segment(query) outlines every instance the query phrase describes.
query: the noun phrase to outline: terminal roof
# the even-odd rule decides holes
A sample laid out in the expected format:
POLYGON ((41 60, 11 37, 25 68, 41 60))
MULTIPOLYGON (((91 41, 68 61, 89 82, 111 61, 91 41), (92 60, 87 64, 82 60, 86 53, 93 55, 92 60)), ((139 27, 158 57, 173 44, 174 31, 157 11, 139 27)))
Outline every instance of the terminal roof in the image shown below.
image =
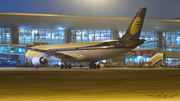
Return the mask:
MULTIPOLYGON (((130 24, 133 18, 123 17, 114 17, 98 16, 94 17, 92 16, 72 15, 67 15, 49 14, 45 14, 25 13, 14 13, 4 12, 0 12, 0 28, 11 28, 15 27, 26 28, 42 28, 49 29, 54 28, 75 29, 93 30, 93 22, 95 18, 95 29, 100 30, 122 30, 126 31, 126 30, 130 24)), ((144 22, 143 31, 180 31, 180 19, 156 19, 146 18, 144 22)))

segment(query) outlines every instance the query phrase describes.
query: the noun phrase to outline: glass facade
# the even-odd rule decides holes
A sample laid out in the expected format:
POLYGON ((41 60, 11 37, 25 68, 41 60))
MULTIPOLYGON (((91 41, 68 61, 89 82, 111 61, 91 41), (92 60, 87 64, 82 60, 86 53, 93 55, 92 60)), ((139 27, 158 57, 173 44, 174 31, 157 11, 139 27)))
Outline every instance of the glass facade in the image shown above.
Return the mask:
MULTIPOLYGON (((141 32, 140 40, 141 39, 145 39, 147 41, 152 41, 161 40, 159 39, 163 40, 162 43, 162 48, 164 48, 172 45, 176 43, 178 44, 175 46, 180 46, 180 32, 162 32, 162 38, 159 38, 159 34, 156 32, 141 32)), ((128 62, 135 62, 135 66, 136 65, 138 66, 141 61, 142 63, 142 59, 145 63, 149 58, 150 60, 150 57, 140 56, 136 56, 126 55, 125 61, 125 65, 128 62)), ((160 48, 160 46, 158 46, 158 42, 153 42, 149 43, 141 44, 140 49, 147 49, 160 48)), ((178 58, 166 58, 166 63, 172 66, 174 66, 177 64, 172 62, 175 61, 179 60, 179 58, 178 58)), ((178 48, 166 48, 168 49, 163 49, 163 51, 180 51, 180 49, 178 48)), ((119 31, 118 35, 120 36, 118 37, 122 37, 125 33, 127 31, 119 31)))
POLYGON ((173 44, 177 43, 177 46, 180 46, 180 43, 178 41, 178 33, 180 32, 175 33, 177 32, 162 32, 163 36, 163 38, 165 41, 164 45, 165 44, 167 46, 169 46, 173 44))
POLYGON ((142 61, 146 62, 149 58, 150 60, 150 57, 138 56, 126 55, 125 61, 127 65, 127 62, 135 62, 135 65, 138 66, 140 65, 142 61))
MULTIPOLYGON (((65 43, 66 35, 65 37, 65 32, 64 30, 52 29, 24 29, 20 28, 19 31, 19 44, 23 45, 27 45, 29 43, 36 42, 52 44, 58 44, 65 43), (37 33, 40 34, 40 37, 35 37, 35 36, 37 33)), ((15 66, 13 65, 17 63, 21 64, 24 64, 25 62, 25 57, 24 55, 26 51, 27 50, 15 47, 1 45, 0 47, 0 66, 2 66, 1 63, 5 64, 4 66, 15 66)), ((11 41, 12 39, 12 35, 11 28, 0 28, 0 43, 8 44, 10 39, 11 41)))
MULTIPOLYGON (((19 28, 19 44, 26 45, 29 43, 36 42, 52 44, 58 44, 67 43, 67 37, 71 37, 71 42, 73 43, 86 42, 101 41, 110 40, 114 40, 116 36, 117 37, 113 31, 109 30, 95 30, 95 36, 93 30, 72 29, 71 30, 70 36, 66 36, 68 35, 65 30, 55 29, 51 29, 25 28, 19 28), (40 37, 35 37, 36 33, 40 35, 40 37)), ((180 32, 161 32, 162 35, 159 35, 159 33, 151 31, 152 32, 142 32, 140 38, 148 41, 165 40, 161 42, 163 44, 159 47, 159 42, 154 42, 150 43, 142 44, 139 49, 147 49, 160 48, 160 47, 164 48, 168 46, 170 46, 175 43, 177 43, 176 47, 177 46, 180 46, 180 32)), ((25 63, 25 58, 24 53, 25 55, 26 50, 14 47, 0 45, 0 60, 1 64, 4 60, 6 61, 10 61, 7 59, 11 59, 10 62, 12 61, 16 62, 25 63)), ((0 43, 7 44, 9 43, 9 40, 12 40, 12 32, 11 28, 0 28, 0 43)), ((125 64, 128 62, 135 62, 137 66, 143 59, 145 63, 150 57, 136 56, 126 55, 125 58, 125 64)), ((173 62, 179 60, 178 58, 166 58, 166 61, 168 64, 173 62)), ((172 49, 167 48, 162 51, 180 51, 180 49, 178 48, 170 48, 172 49)), ((118 37, 122 37, 125 33, 127 31, 123 31, 119 30, 118 33, 118 37)))
MULTIPOLYGON (((71 39, 72 43, 87 42, 93 42, 94 40, 94 31, 92 30, 71 30, 71 39)), ((109 40, 113 40, 114 38, 114 36, 113 31, 107 30, 95 30, 95 41, 100 41, 109 40)))
POLYGON ((60 44, 65 43, 66 36, 65 35, 65 30, 51 29, 20 29, 19 32, 19 44, 26 44, 34 42, 46 43, 51 44, 60 44), (41 36, 39 37, 35 37, 36 34, 38 34, 41 36))
POLYGON ((24 55, 26 51, 25 49, 17 48, 18 47, 6 46, 2 45, 1 47, 0 45, 0 67, 3 66, 9 66, 7 67, 11 66, 15 66, 15 64, 24 64, 25 62, 25 55, 24 55))
POLYGON ((0 28, 0 43, 9 43, 9 39, 10 41, 12 37, 12 33, 10 28, 0 28))
MULTIPOLYGON (((154 41, 159 40, 158 36, 156 32, 141 32, 140 39, 145 39, 147 41, 154 41)), ((152 42, 150 43, 143 44, 138 48, 143 49, 148 49, 157 48, 157 42, 152 42)), ((120 38, 127 32, 125 31, 119 31, 119 33, 118 34, 120 38)))
POLYGON ((0 53, 5 53, 18 54, 25 54, 25 49, 23 49, 11 46, 2 46, 4 45, 0 46, 0 53))

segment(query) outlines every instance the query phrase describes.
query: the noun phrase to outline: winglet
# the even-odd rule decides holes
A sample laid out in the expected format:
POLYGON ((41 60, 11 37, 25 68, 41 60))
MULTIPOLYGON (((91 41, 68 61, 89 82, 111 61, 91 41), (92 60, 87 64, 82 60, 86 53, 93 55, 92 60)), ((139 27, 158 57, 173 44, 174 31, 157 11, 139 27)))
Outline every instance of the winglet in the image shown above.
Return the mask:
POLYGON ((171 46, 167 48, 173 48, 176 44, 176 43, 171 46))
POLYGON ((12 46, 13 45, 10 39, 9 41, 9 46, 12 46))

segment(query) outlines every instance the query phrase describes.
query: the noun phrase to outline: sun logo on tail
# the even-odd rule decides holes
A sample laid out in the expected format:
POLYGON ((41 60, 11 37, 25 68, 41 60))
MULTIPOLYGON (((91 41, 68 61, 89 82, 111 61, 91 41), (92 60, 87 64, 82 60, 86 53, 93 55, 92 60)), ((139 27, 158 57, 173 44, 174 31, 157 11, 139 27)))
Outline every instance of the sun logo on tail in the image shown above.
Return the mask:
POLYGON ((141 18, 139 17, 137 17, 134 21, 131 27, 131 35, 135 35, 138 31, 142 25, 141 18))

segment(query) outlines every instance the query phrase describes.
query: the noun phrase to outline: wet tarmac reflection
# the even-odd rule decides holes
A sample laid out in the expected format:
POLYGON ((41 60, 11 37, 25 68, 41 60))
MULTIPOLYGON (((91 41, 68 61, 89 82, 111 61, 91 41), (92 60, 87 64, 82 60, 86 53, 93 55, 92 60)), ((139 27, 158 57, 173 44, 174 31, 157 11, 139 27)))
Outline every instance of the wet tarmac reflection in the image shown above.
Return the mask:
POLYGON ((114 68, 95 70, 90 70, 86 68, 82 69, 78 68, 72 68, 71 70, 59 69, 58 68, 54 69, 46 69, 41 68, 37 69, 0 69, 0 101, 68 101, 80 101, 78 100, 87 101, 180 101, 180 69, 165 69, 161 68, 157 69, 150 69, 146 68, 142 69, 136 68, 132 69, 114 68))

